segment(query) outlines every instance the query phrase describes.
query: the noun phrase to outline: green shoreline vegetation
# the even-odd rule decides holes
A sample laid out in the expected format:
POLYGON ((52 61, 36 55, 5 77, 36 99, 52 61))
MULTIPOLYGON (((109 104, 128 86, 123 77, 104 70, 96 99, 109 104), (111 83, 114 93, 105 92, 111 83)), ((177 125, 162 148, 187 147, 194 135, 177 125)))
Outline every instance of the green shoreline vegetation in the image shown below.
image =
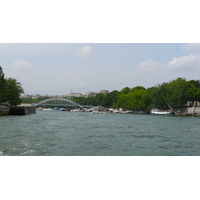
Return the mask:
MULTIPOLYGON (((159 84, 153 87, 147 89, 141 86, 134 87, 132 88, 126 87, 119 91, 115 90, 107 94, 100 93, 93 97, 75 97, 70 99, 77 103, 82 105, 101 106, 109 108, 115 108, 113 109, 121 108, 125 110, 146 111, 153 109, 151 108, 164 109, 179 109, 185 106, 189 103, 190 106, 196 105, 200 100, 200 80, 192 80, 188 81, 184 78, 176 78, 178 79, 165 83, 159 84)), ((36 103, 42 100, 47 98, 36 99, 24 98, 22 103, 36 103)))
POLYGON ((1 104, 9 107, 14 106, 21 104, 22 100, 21 98, 21 94, 25 92, 24 91, 20 82, 13 78, 5 78, 2 67, 0 65, 0 106, 1 104))
POLYGON ((93 97, 87 97, 89 98, 81 97, 76 97, 72 99, 74 101, 82 105, 91 105, 95 106, 102 105, 103 107, 122 108, 126 110, 145 111, 153 109, 151 108, 164 109, 179 109, 187 105, 188 101, 190 106, 197 105, 197 102, 200 101, 200 80, 192 80, 188 81, 184 78, 176 78, 178 79, 165 83, 159 84, 153 87, 147 89, 141 86, 131 88, 127 87, 124 88, 120 91, 114 90, 108 94, 104 94, 100 93, 93 97))

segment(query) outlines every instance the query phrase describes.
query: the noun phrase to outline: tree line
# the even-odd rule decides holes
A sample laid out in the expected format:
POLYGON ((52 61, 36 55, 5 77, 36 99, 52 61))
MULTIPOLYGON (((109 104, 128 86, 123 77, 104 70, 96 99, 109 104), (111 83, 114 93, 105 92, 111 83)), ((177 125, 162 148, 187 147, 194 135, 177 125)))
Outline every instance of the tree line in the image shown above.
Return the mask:
POLYGON ((167 83, 162 83, 150 88, 146 88, 142 86, 133 87, 133 88, 126 87, 119 91, 115 90, 107 94, 100 93, 93 97, 87 97, 89 98, 81 97, 76 97, 72 99, 74 101, 82 105, 103 106, 103 107, 122 108, 126 110, 145 111, 149 110, 153 108, 164 109, 179 109, 185 106, 189 103, 190 106, 196 105, 199 100, 200 102, 200 80, 192 80, 188 81, 184 78, 178 78, 174 80, 167 83))
POLYGON ((3 104, 9 106, 15 106, 21 104, 22 100, 21 98, 21 94, 25 92, 24 91, 20 82, 13 78, 5 78, 2 67, 0 65, 0 104, 3 104))

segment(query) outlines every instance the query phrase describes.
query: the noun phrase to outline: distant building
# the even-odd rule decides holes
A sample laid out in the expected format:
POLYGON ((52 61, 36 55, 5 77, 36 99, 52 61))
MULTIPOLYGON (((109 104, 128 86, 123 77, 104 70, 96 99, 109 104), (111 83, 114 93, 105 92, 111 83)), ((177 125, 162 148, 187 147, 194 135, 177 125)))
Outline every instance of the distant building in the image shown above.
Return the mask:
POLYGON ((36 99, 40 98, 40 94, 34 94, 33 96, 32 94, 32 99, 36 99))
POLYGON ((71 92, 68 96, 67 94, 68 98, 79 97, 84 96, 82 95, 84 94, 80 93, 71 92))
POLYGON ((84 97, 92 97, 96 96, 99 92, 88 92, 84 94, 84 97))
POLYGON ((32 95, 26 94, 25 94, 21 97, 24 98, 32 98, 32 95))
POLYGON ((109 92, 109 90, 100 90, 100 93, 108 94, 109 92))

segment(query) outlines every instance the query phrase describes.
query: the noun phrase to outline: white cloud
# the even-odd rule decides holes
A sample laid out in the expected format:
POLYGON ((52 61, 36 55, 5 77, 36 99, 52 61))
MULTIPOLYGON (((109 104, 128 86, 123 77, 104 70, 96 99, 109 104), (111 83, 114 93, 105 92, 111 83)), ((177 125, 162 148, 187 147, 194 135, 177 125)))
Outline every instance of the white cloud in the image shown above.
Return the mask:
POLYGON ((157 70, 160 65, 159 63, 151 60, 152 59, 147 58, 146 60, 140 63, 137 67, 140 72, 149 72, 157 70))
POLYGON ((13 69, 19 70, 23 70, 30 69, 30 63, 24 60, 13 60, 13 69))
POLYGON ((74 53, 79 56, 84 56, 82 57, 90 55, 92 52, 92 50, 91 46, 85 46, 79 50, 74 53))
POLYGON ((188 44, 184 44, 181 48, 183 50, 191 51, 195 51, 200 52, 200 43, 186 43, 188 44))
POLYGON ((170 69, 177 71, 189 71, 198 69, 200 66, 200 55, 192 55, 191 53, 191 55, 179 57, 177 58, 172 58, 174 59, 167 64, 167 68, 170 69))

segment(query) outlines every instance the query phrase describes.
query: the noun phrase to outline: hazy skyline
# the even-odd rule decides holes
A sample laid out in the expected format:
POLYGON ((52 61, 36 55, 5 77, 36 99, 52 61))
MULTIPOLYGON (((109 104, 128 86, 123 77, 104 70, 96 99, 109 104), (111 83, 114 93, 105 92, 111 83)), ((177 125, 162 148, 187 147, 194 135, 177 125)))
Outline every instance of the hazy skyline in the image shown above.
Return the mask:
POLYGON ((119 90, 126 86, 133 87, 140 85, 148 88, 164 82, 168 82, 182 76, 188 80, 194 79, 195 80, 200 79, 199 75, 200 67, 200 44, 164 43, 87 43, 89 44, 81 43, 13 43, 0 43, 0 55, 1 65, 4 71, 5 76, 15 78, 22 83, 25 93, 30 94, 48 94, 52 95, 57 94, 68 94, 72 91, 75 92, 86 93, 87 91, 114 90, 119 90))

